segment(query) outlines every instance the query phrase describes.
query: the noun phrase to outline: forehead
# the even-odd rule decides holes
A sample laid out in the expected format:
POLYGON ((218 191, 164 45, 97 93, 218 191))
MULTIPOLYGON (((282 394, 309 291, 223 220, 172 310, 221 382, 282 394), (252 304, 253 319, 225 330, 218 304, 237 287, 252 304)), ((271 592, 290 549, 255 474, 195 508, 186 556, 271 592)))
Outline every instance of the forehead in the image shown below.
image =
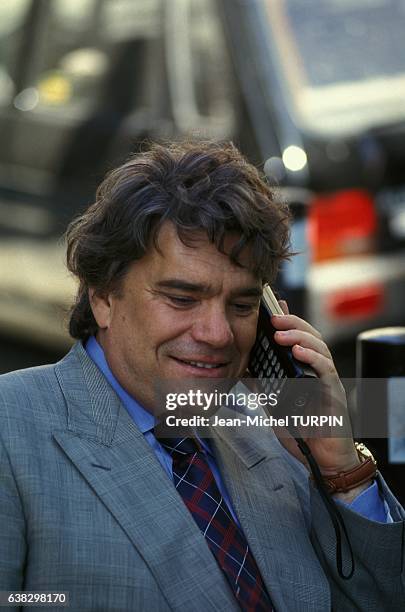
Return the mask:
POLYGON ((169 222, 165 222, 160 229, 157 240, 158 250, 152 245, 143 258, 139 261, 151 276, 162 276, 167 274, 180 273, 185 274, 192 278, 208 280, 220 279, 235 282, 261 283, 248 268, 251 254, 249 247, 242 251, 239 260, 243 267, 237 265, 232 262, 227 254, 238 241, 240 235, 230 233, 225 236, 224 245, 224 253, 219 252, 215 244, 209 242, 205 231, 195 232, 190 236, 189 246, 183 243, 179 237, 175 226, 169 222))

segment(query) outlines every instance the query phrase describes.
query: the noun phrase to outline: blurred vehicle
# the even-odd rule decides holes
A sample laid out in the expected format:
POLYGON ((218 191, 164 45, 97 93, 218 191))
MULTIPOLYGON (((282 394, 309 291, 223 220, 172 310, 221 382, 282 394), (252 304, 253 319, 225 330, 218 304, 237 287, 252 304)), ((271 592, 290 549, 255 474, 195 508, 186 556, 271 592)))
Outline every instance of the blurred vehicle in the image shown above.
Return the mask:
POLYGON ((262 165, 281 197, 291 203, 294 214, 292 246, 299 254, 283 267, 278 289, 289 301, 291 309, 311 320, 329 343, 352 338, 361 330, 379 325, 404 324, 405 272, 405 96, 405 0, 1 0, 0 13, 0 327, 49 343, 66 344, 68 340, 61 321, 75 288, 63 268, 63 245, 58 241, 70 219, 94 199, 94 191, 103 174, 151 139, 176 139, 191 134, 205 138, 232 139, 252 161, 262 165))

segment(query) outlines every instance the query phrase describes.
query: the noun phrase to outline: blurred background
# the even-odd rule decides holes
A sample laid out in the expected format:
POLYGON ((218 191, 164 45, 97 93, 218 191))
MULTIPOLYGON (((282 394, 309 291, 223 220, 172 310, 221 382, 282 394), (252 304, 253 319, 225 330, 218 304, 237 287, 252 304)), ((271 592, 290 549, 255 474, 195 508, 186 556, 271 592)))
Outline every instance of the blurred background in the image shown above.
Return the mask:
POLYGON ((342 376, 355 376, 355 337, 361 330, 405 322, 405 0, 1 0, 0 11, 0 372, 50 361, 64 354, 71 343, 66 332, 66 315, 76 286, 64 269, 64 246, 61 238, 68 222, 94 199, 95 188, 104 174, 151 139, 193 137, 233 140, 254 163, 262 167, 282 198, 290 203, 294 213, 292 248, 300 253, 284 266, 276 285, 280 295, 288 300, 291 310, 306 318, 321 331, 333 350, 342 376))
MULTIPOLYGON (((75 292, 75 281, 65 272, 63 234, 69 221, 93 201, 96 187, 105 173, 153 139, 178 139, 188 136, 234 141, 249 159, 264 170, 280 198, 289 202, 293 212, 292 249, 300 253, 284 266, 277 281, 277 291, 290 304, 290 310, 311 321, 331 347, 341 376, 355 377, 355 342, 359 332, 380 326, 405 325, 405 0, 0 0, 0 372, 55 361, 72 345, 66 330, 67 314, 75 292)), ((398 495, 405 501, 402 467, 405 461, 405 437, 395 459, 385 440, 370 441, 379 454, 384 473, 398 495)), ((378 356, 371 359, 374 377, 385 359, 378 356)), ((405 359, 395 361, 398 375, 405 375, 405 359)))

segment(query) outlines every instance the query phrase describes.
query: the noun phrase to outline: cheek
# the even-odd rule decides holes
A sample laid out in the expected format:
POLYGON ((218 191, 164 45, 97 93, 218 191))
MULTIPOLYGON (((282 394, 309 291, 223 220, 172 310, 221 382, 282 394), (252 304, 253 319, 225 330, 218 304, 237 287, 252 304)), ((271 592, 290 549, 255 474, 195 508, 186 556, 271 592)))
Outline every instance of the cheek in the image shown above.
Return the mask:
POLYGON ((179 337, 186 333, 192 326, 193 320, 192 313, 185 311, 176 310, 161 304, 149 309, 147 323, 144 329, 143 335, 147 335, 149 340, 157 347, 166 342, 179 337))
POLYGON ((244 321, 239 324, 236 330, 235 336, 235 340, 238 346, 239 350, 242 355, 248 354, 253 346, 257 333, 257 317, 251 321, 244 321))

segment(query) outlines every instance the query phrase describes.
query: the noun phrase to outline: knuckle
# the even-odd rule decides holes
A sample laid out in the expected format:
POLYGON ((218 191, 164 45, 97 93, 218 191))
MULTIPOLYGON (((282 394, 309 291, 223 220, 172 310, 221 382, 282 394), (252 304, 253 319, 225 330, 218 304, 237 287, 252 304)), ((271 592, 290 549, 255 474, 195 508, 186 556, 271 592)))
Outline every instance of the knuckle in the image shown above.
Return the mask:
POLYGON ((330 375, 336 375, 336 369, 334 364, 333 361, 329 360, 328 361, 328 366, 327 373, 330 375))
POLYGON ((321 340, 320 345, 324 354, 326 354, 331 360, 331 354, 327 345, 323 340, 321 340))

